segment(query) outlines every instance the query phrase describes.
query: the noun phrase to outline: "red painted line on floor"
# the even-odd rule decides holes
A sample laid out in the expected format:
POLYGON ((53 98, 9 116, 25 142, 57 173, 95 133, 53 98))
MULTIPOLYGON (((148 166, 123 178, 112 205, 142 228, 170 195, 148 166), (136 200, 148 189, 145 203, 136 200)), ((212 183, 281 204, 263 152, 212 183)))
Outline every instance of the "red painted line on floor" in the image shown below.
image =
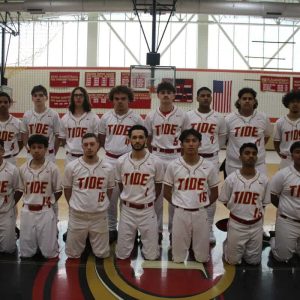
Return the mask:
POLYGON ((40 300, 44 299, 44 292, 45 284, 51 270, 56 266, 57 262, 57 260, 50 260, 44 263, 44 264, 39 270, 36 277, 35 278, 32 291, 32 300, 40 300))
POLYGON ((80 281, 79 276, 79 271, 80 259, 73 259, 71 260, 66 260, 65 265, 61 265, 58 270, 54 278, 51 290, 51 300, 84 300, 85 298, 81 289, 80 281))

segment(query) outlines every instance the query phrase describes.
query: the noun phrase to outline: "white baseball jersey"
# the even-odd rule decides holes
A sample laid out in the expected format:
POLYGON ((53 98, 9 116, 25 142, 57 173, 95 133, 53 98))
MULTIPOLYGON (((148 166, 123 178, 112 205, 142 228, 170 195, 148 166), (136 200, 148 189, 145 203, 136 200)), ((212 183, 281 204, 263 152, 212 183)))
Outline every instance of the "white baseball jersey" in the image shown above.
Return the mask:
POLYGON ((105 149, 106 151, 115 155, 121 155, 127 153, 131 150, 131 146, 128 140, 128 130, 134 125, 140 124, 141 126, 144 123, 140 116, 131 109, 124 115, 120 116, 116 114, 114 110, 109 111, 104 114, 100 120, 99 130, 99 134, 106 135, 105 142, 105 149))
POLYGON ((59 135, 60 127, 60 119, 58 113, 51 108, 47 108, 45 112, 41 113, 38 113, 33 110, 30 110, 24 113, 23 120, 25 127, 25 131, 30 138, 31 135, 38 134, 48 137, 49 141, 49 146, 48 148, 50 152, 54 150, 54 146, 55 136, 59 135))
POLYGON ((204 207, 209 204, 209 189, 218 186, 219 178, 214 165, 210 162, 200 157, 199 162, 195 165, 192 166, 187 164, 182 157, 181 157, 169 163, 164 178, 164 184, 168 185, 173 187, 172 200, 172 204, 179 207, 191 209, 204 207))
POLYGON ((272 128, 270 122, 268 118, 265 114, 261 112, 255 111, 251 116, 247 117, 242 116, 236 112, 230 114, 225 118, 227 129, 227 137, 228 141, 226 155, 226 163, 232 167, 234 167, 238 169, 241 168, 241 162, 239 159, 239 150, 243 143, 256 143, 258 150, 258 154, 257 165, 264 164, 265 162, 265 147, 264 138, 270 136, 272 132, 272 128))
POLYGON ((220 149, 219 141, 219 137, 226 136, 226 129, 225 118, 219 113, 213 110, 208 113, 202 113, 197 110, 188 111, 187 113, 191 124, 191 127, 201 133, 202 137, 201 146, 199 149, 199 153, 206 153, 211 154, 219 151, 220 149))
POLYGON ((248 221, 257 219, 262 216, 264 212, 263 207, 270 203, 270 194, 268 190, 268 179, 265 175, 260 173, 257 171, 255 176, 249 180, 245 178, 241 175, 240 170, 236 170, 227 177, 222 187, 221 192, 219 196, 219 201, 227 204, 227 208, 229 209, 232 214, 244 220, 248 221))
POLYGON ((55 203, 54 193, 61 192, 62 190, 61 178, 58 167, 54 163, 50 161, 46 160, 41 168, 37 169, 32 169, 30 166, 32 160, 31 160, 21 166, 20 171, 23 195, 23 200, 24 204, 45 205, 49 205, 55 203))
POLYGON ((95 113, 91 111, 86 113, 79 117, 75 117, 69 110, 61 119, 61 125, 59 137, 66 140, 65 150, 73 154, 83 154, 82 145, 82 139, 83 135, 87 133, 91 133, 98 134, 99 121, 99 117, 95 113))
POLYGON ((180 108, 174 106, 173 110, 169 114, 165 115, 161 112, 159 108, 154 111, 150 112, 146 117, 145 122, 145 126, 149 132, 149 136, 152 136, 152 141, 151 143, 152 147, 155 147, 163 149, 173 149, 175 150, 180 148, 179 137, 182 131, 191 127, 189 119, 187 113, 180 108))
POLYGON ((277 172, 272 178, 270 183, 270 187, 271 193, 279 197, 278 214, 282 214, 292 219, 300 220, 300 173, 293 166, 289 166, 277 172))
POLYGON ((0 122, 0 139, 4 141, 4 146, 5 152, 4 157, 7 156, 15 156, 19 151, 18 141, 22 141, 21 133, 24 126, 21 120, 18 119, 11 115, 10 115, 8 120, 4 122, 0 122))
POLYGON ((116 167, 116 171, 115 175, 116 181, 123 184, 123 190, 120 196, 120 199, 126 201, 139 204, 144 204, 149 203, 155 201, 156 197, 155 188, 155 183, 162 183, 164 175, 164 169, 160 161, 151 153, 147 152, 144 158, 140 160, 135 160, 131 158, 131 152, 120 157, 117 162, 116 167))
POLYGON ((18 168, 14 165, 8 162, 4 161, 3 162, 0 167, 0 213, 3 213, 9 211, 15 205, 14 196, 14 192, 17 190, 22 190, 22 188, 20 180, 20 174, 18 168))
POLYGON ((101 159, 96 163, 92 165, 87 164, 82 158, 79 158, 66 165, 63 183, 64 188, 72 188, 72 194, 69 203, 70 207, 77 211, 86 212, 100 212, 106 210, 109 205, 109 201, 106 190, 114 188, 114 171, 110 164, 106 163, 101 159))
POLYGON ((287 116, 284 116, 277 120, 275 124, 274 131, 274 138, 273 136, 274 141, 279 141, 280 143, 280 153, 287 156, 290 156, 290 148, 293 143, 297 141, 300 141, 300 118, 294 121, 290 120, 287 116))

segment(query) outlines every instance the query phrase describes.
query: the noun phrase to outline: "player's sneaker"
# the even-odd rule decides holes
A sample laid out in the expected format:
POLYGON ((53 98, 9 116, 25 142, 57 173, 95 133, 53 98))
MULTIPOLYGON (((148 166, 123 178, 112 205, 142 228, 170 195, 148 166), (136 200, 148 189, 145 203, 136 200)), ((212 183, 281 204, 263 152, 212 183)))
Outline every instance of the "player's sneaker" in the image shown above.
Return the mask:
POLYGON ((213 231, 210 231, 210 233, 209 240, 211 245, 215 245, 216 243, 216 239, 213 231))

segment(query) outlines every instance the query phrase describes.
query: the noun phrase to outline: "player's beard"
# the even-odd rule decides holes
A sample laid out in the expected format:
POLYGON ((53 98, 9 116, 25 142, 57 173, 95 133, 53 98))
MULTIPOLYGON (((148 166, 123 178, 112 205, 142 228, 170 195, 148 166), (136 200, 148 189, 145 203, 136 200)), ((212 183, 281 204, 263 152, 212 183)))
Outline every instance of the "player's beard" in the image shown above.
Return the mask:
POLYGON ((142 145, 140 144, 139 143, 137 148, 135 145, 131 145, 134 150, 137 151, 143 151, 145 147, 145 144, 142 145))

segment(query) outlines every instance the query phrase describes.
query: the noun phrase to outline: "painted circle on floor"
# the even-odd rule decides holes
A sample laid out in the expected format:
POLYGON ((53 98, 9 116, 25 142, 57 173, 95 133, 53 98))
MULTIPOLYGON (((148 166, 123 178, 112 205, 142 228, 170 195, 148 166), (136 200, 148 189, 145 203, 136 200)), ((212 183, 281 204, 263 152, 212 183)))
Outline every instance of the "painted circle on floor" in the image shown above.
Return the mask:
POLYGON ((235 267, 223 263, 221 256, 213 257, 209 262, 204 264, 193 261, 187 261, 184 263, 175 263, 165 257, 157 261, 147 261, 143 259, 138 254, 138 257, 124 260, 120 260, 112 257, 104 261, 102 266, 98 270, 98 275, 102 282, 111 293, 126 299, 136 298, 137 299, 157 299, 157 297, 164 299, 170 298, 175 299, 211 299, 220 295, 230 286, 233 281, 235 274, 235 267))

